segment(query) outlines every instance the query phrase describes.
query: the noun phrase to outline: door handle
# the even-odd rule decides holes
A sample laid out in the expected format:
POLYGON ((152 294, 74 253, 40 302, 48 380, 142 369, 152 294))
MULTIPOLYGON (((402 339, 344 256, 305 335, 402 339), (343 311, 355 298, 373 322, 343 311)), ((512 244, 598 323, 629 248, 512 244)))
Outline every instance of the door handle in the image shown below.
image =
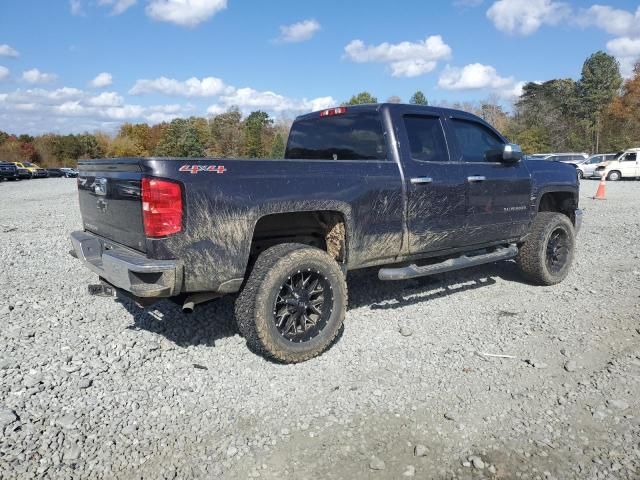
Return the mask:
POLYGON ((484 176, 468 176, 467 179, 470 182, 481 182, 486 180, 486 177, 484 176))
POLYGON ((418 185, 424 184, 428 184, 433 182, 433 179, 430 177, 415 177, 410 179, 411 184, 418 185))

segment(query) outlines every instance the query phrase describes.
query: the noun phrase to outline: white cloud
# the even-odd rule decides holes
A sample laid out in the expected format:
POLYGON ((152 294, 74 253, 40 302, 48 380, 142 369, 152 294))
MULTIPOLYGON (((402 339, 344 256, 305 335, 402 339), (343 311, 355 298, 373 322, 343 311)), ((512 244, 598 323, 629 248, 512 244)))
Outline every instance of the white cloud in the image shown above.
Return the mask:
POLYGON ((10 72, 8 68, 0 65, 0 80, 3 80, 9 77, 10 72))
POLYGON ((443 40, 440 35, 427 37, 424 41, 412 42, 407 41, 396 44, 384 43, 377 45, 367 45, 361 40, 352 40, 345 48, 345 58, 357 63, 367 63, 371 62, 388 64, 391 70, 392 75, 396 77, 415 77, 433 71, 439 61, 450 57, 452 50, 443 40))
POLYGON ((35 133, 41 133, 51 131, 60 131, 65 133, 99 129, 114 130, 122 121, 147 121, 153 123, 170 120, 177 117, 184 116, 195 108, 191 104, 182 105, 176 104, 143 106, 125 103, 123 97, 114 92, 104 92, 92 96, 89 92, 69 87, 52 90, 39 88, 26 90, 18 89, 13 92, 0 94, 0 129, 4 130, 35 133))
POLYGON ((607 45, 607 50, 619 60, 621 73, 626 79, 632 76, 635 65, 640 59, 640 38, 619 37, 608 42, 607 45))
POLYGON ((321 29, 320 23, 313 19, 309 19, 292 24, 280 27, 281 34, 279 40, 288 43, 294 43, 308 40, 313 37, 314 34, 321 29))
POLYGON ((581 11, 575 20, 577 24, 584 27, 593 26, 618 37, 607 42, 607 51, 615 56, 620 63, 620 69, 623 76, 628 77, 632 76, 635 63, 640 60, 640 30, 638 26, 640 22, 640 6, 634 13, 604 5, 594 5, 581 11))
POLYGON ((7 44, 0 44, 0 56, 17 57, 19 56, 19 52, 7 44))
POLYGON ((118 15, 124 12, 131 7, 137 3, 137 0, 99 0, 98 3, 102 6, 112 6, 111 15, 118 15))
POLYGON ((92 81, 91 79, 90 85, 97 88, 101 88, 109 86, 113 83, 112 75, 107 72, 102 72, 96 76, 92 81))
POLYGON ((123 97, 119 95, 115 92, 103 92, 96 96, 89 98, 88 101, 89 105, 104 107, 121 106, 124 102, 123 97))
POLYGON ((524 91, 524 87, 528 82, 520 81, 507 88, 496 93, 501 97, 507 99, 515 99, 521 97, 524 91))
POLYGON ((156 79, 143 79, 137 80, 133 87, 129 91, 130 94, 135 95, 154 93, 159 93, 173 96, 196 97, 208 97, 215 96, 228 91, 228 88, 221 79, 214 77, 207 77, 200 79, 193 77, 185 81, 181 81, 164 77, 160 77, 156 79))
POLYGON ((581 12, 577 19, 578 24, 585 26, 595 26, 613 35, 619 36, 636 37, 640 36, 640 29, 637 27, 640 22, 640 6, 634 14, 626 10, 616 9, 609 6, 599 5, 594 5, 589 8, 581 12))
POLYGON ((207 112, 213 115, 221 113, 234 106, 239 108, 242 112, 246 113, 258 109, 277 114, 288 113, 295 114, 303 112, 307 112, 321 110, 337 104, 336 100, 332 96, 320 97, 309 100, 307 98, 300 100, 289 98, 271 91, 260 91, 250 88, 241 88, 234 91, 232 94, 221 96, 218 103, 210 106, 207 112))
POLYGON ((181 26, 194 27, 210 18, 220 11, 227 7, 227 0, 150 0, 146 8, 146 12, 148 16, 155 20, 173 23, 181 26))
POLYGON ((451 67, 447 67, 440 76, 438 83, 438 87, 448 90, 473 90, 488 89, 495 90, 507 88, 515 82, 512 76, 507 78, 499 76, 494 67, 478 63, 474 63, 461 68, 451 67))
POLYGON ((34 84, 48 83, 53 81, 58 77, 52 73, 45 73, 36 68, 34 68, 23 72, 22 77, 26 82, 34 84))
POLYGON ((497 29, 510 34, 528 35, 534 33, 544 24, 554 25, 567 17, 571 11, 570 7, 564 2, 558 2, 551 0, 498 0, 487 10, 487 17, 493 22, 497 29))

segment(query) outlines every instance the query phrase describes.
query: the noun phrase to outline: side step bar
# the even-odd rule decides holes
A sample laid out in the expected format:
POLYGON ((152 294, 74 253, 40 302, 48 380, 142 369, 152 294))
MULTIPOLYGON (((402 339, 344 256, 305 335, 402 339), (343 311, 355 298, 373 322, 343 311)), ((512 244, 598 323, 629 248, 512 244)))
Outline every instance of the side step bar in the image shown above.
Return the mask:
POLYGON ((421 266, 413 265, 397 268, 383 268, 379 270, 378 276, 380 280, 390 281, 395 280, 403 280, 442 273, 460 269, 513 258, 517 256, 518 250, 516 244, 512 244, 507 247, 500 247, 491 253, 481 254, 473 256, 462 255, 456 258, 452 258, 436 264, 421 266))

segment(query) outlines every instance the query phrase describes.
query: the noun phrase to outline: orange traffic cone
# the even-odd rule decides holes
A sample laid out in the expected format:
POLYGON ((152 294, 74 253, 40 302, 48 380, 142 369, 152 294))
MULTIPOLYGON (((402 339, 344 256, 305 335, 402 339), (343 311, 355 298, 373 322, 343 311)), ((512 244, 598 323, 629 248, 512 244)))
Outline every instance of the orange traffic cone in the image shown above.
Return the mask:
POLYGON ((606 181, 604 176, 602 177, 595 195, 593 199, 601 200, 605 200, 605 187, 606 181))

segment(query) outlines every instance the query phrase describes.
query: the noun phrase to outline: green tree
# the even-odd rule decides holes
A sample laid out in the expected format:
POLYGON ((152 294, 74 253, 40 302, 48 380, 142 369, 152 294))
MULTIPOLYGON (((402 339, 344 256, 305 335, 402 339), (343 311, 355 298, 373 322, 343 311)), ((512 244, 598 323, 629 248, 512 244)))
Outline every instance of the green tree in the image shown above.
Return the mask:
POLYGON ((178 118, 173 120, 169 125, 155 150, 156 155, 170 157, 201 157, 205 156, 204 146, 198 136, 198 132, 196 127, 192 121, 185 119, 178 118))
POLYGON ((598 152, 600 148, 600 138, 602 127, 602 117, 603 113, 617 95, 623 82, 619 69, 619 63, 614 57, 602 51, 598 51, 590 56, 584 63, 581 78, 578 84, 578 88, 581 99, 581 105, 587 125, 592 135, 592 151, 598 152))
POLYGON ((270 158, 279 159, 284 158, 285 150, 285 145, 283 137, 278 131, 274 137, 271 148, 270 158))
POLYGON ((429 104, 427 99, 423 92, 419 90, 418 89, 413 95, 410 100, 410 103, 416 105, 422 105, 426 106, 429 104))
POLYGON ((378 102, 377 98, 372 95, 367 91, 363 91, 351 97, 349 101, 343 104, 348 105, 369 104, 376 103, 378 102))
POLYGON ((254 111, 243 121, 244 142, 245 156, 252 158, 261 158, 267 155, 265 148, 266 142, 264 141, 265 131, 272 125, 273 121, 266 112, 260 111, 254 111))

